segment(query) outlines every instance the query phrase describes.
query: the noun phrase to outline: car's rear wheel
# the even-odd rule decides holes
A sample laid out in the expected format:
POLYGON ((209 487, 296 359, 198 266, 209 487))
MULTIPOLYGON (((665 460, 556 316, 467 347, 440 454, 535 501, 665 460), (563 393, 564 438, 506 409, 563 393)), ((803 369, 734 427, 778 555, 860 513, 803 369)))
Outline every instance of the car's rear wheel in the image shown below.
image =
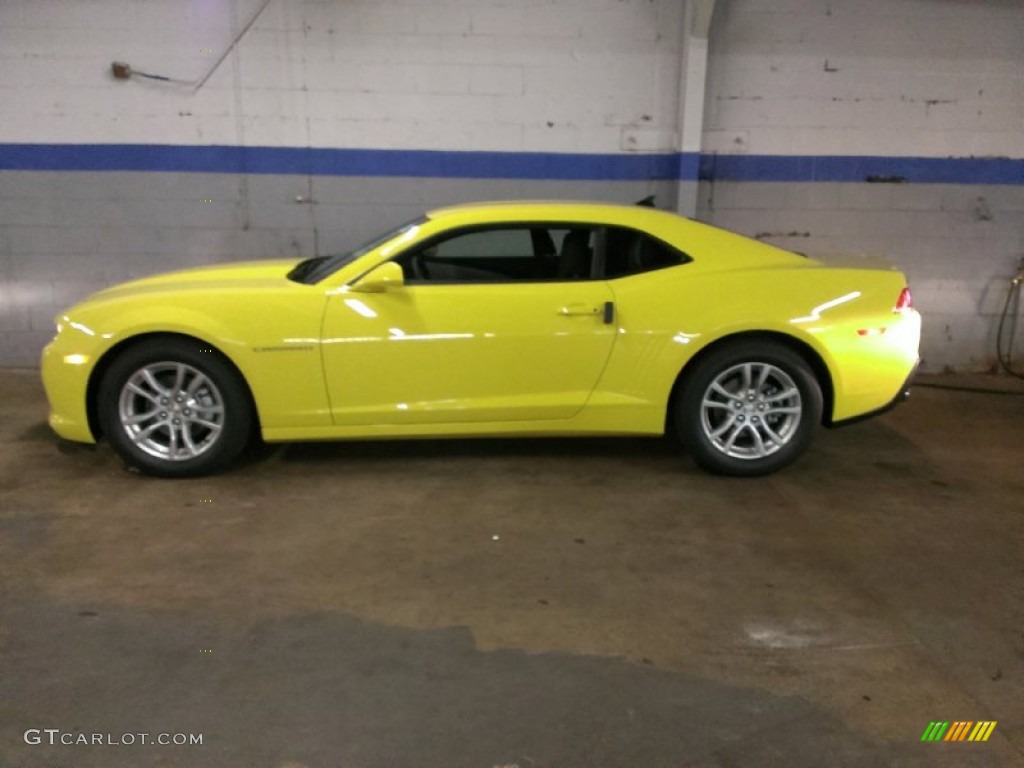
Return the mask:
POLYGON ((782 345, 771 342, 739 341, 711 352, 686 379, 680 396, 675 403, 675 425, 681 439, 697 463, 707 470, 725 475, 752 476, 772 473, 791 463, 806 450, 821 419, 823 404, 821 389, 809 366, 798 354, 782 345))
POLYGON ((237 456, 245 446, 252 427, 252 413, 247 390, 239 375, 216 351, 186 339, 161 339, 150 343, 142 342, 121 353, 104 374, 98 392, 98 412, 102 428, 110 444, 127 464, 149 474, 168 477, 178 477, 206 474, 221 468, 237 456))

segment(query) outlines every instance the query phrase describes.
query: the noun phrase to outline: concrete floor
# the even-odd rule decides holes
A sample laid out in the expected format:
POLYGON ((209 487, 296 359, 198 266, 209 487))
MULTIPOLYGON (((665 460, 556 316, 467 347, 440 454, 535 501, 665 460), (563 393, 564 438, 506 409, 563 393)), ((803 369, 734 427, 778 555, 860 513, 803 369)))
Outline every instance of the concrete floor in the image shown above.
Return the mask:
MULTIPOLYGON (((1024 397, 918 388, 910 402, 880 419, 821 434, 811 455, 775 478, 742 481, 704 475, 664 440, 458 441, 305 445, 274 449, 223 477, 162 482, 124 472, 110 451, 60 444, 49 432, 36 372, 0 371, 0 765, 22 768, 213 767, 628 768, 632 767, 1024 766, 1024 397), (71 734, 197 733, 202 746, 26 745, 22 734, 33 727, 71 734), (920 743, 922 733, 933 720, 998 720, 987 743, 920 743)), ((990 387, 989 378, 955 380, 990 387)))

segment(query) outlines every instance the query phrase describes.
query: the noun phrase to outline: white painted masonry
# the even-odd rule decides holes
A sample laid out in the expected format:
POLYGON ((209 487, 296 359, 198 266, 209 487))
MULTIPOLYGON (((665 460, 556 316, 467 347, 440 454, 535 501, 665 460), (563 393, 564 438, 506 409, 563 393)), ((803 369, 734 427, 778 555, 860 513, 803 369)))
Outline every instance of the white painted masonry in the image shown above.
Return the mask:
MULTIPOLYGON (((481 0, 273 0, 201 90, 186 84, 112 78, 110 62, 123 60, 139 71, 191 82, 203 76, 264 0, 3 0, 0 4, 0 150, 21 143, 37 145, 148 145, 465 151, 587 153, 613 159, 679 151, 687 163, 727 156, 740 160, 843 156, 878 158, 1024 158, 1024 5, 1018 0, 481 0)), ((657 191, 660 204, 813 255, 868 253, 890 258, 908 273, 925 316, 925 369, 986 369, 992 364, 996 318, 1005 286, 1024 255, 1024 178, 983 185, 968 177, 944 184, 711 179, 696 184, 687 172, 681 180, 561 178, 396 177, 382 174, 307 176, 285 169, 278 174, 166 171, 44 169, 47 149, 31 151, 34 166, 0 171, 0 364, 35 364, 56 311, 95 288, 129 277, 221 259, 307 255, 350 247, 374 231, 437 204, 484 197, 587 197, 626 201, 657 191)))
POLYGON ((717 6, 712 31, 711 58, 703 151, 781 155, 991 156, 1024 157, 1024 4, 1013 0, 723 0, 717 6))
MULTIPOLYGON (((952 157, 1024 158, 1024 3, 1008 0, 720 0, 711 28, 703 151, 706 155, 952 157)), ((988 370, 994 363, 996 327, 1008 286, 1024 260, 1024 173, 1017 164, 1015 185, 982 185, 967 177, 962 184, 899 184, 714 180, 702 184, 699 218, 820 258, 856 253, 888 259, 909 274, 918 308, 924 313, 923 369, 988 370)))
POLYGON ((231 55, 197 94, 191 86, 142 80, 116 81, 109 72, 112 60, 125 61, 135 70, 189 81, 199 78, 261 5, 263 0, 6 0, 0 4, 0 142, 152 143, 524 151, 611 152, 636 149, 674 151, 678 110, 680 33, 685 5, 681 0, 519 0, 515 1, 272 0, 231 55))

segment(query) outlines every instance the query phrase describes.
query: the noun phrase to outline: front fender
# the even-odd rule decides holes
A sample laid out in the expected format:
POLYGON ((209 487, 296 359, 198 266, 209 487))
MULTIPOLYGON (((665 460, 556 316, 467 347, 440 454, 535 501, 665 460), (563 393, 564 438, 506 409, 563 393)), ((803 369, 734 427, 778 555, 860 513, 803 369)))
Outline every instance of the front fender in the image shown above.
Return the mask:
MULTIPOLYGON (((319 337, 324 298, 322 294, 307 294, 307 300, 296 300, 296 296, 218 294, 175 296, 154 300, 154 296, 121 298, 117 301, 78 308, 69 313, 45 363, 49 372, 43 379, 54 382, 54 390, 74 389, 84 412, 86 392, 96 386, 107 363, 126 345, 167 334, 189 337, 220 352, 235 366, 251 391, 262 428, 285 426, 325 426, 331 423, 321 361, 319 337), (86 360, 78 365, 72 377, 54 371, 70 354, 86 360)), ((81 440, 82 430, 55 430, 62 434, 71 431, 81 440)), ((82 419, 76 405, 73 421, 82 419)))

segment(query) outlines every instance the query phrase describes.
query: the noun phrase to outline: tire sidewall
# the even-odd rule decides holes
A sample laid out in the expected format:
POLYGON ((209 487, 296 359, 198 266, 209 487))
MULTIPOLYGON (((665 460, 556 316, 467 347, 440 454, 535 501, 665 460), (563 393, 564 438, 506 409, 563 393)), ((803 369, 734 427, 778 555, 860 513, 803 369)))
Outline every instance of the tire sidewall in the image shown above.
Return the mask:
POLYGON ((822 417, 823 399, 820 386, 809 366, 799 354, 777 343, 767 342, 744 341, 734 343, 712 352, 697 364, 691 375, 686 378, 674 410, 674 424, 685 447, 700 466, 715 473, 736 476, 759 476, 776 472, 796 460, 810 445, 822 417), (795 435, 782 448, 768 456, 757 460, 741 459, 725 455, 714 446, 704 432, 702 424, 702 403, 704 394, 714 379, 726 370, 736 365, 749 362, 770 364, 780 369, 790 376, 800 393, 801 401, 800 421, 795 435))
POLYGON ((247 387, 231 365, 208 345, 183 339, 161 339, 141 343, 124 350, 103 374, 98 391, 97 410, 101 427, 108 442, 125 463, 147 474, 164 477, 184 477, 206 474, 220 469, 237 456, 246 445, 252 428, 252 411, 247 387), (210 379, 220 392, 224 409, 224 424, 216 442, 197 458, 181 461, 166 461, 150 455, 138 448, 125 432, 120 422, 119 401, 124 385, 133 374, 146 365, 164 361, 183 363, 197 369, 210 379))

